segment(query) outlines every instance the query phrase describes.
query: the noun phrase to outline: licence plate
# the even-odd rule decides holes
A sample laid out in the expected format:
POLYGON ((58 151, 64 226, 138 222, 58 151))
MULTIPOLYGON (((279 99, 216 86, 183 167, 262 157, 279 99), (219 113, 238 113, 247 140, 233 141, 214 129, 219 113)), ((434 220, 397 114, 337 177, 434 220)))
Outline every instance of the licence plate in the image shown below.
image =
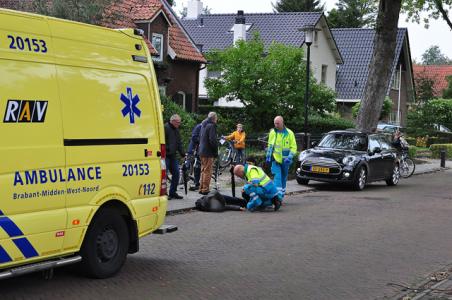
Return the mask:
POLYGON ((328 168, 316 166, 312 166, 311 169, 312 172, 319 173, 329 173, 330 171, 330 169, 328 168))

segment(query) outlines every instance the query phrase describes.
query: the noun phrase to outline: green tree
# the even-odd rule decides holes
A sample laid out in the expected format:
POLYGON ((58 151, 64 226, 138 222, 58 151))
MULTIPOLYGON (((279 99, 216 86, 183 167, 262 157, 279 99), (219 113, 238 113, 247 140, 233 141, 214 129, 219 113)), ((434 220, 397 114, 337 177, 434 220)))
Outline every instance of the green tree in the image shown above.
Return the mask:
POLYGON ((452 99, 452 76, 447 76, 446 79, 448 82, 448 86, 447 88, 443 90, 443 98, 448 99, 452 99))
MULTIPOLYGON (((224 97, 229 100, 240 100, 245 106, 246 114, 250 116, 255 130, 265 130, 272 126, 275 114, 282 114, 289 125, 303 115, 304 109, 304 99, 306 75, 306 65, 304 59, 302 48, 291 47, 275 43, 266 51, 262 41, 257 34, 252 40, 238 42, 235 47, 231 47, 223 51, 219 51, 208 54, 208 60, 212 63, 208 65, 209 71, 219 71, 222 75, 218 78, 210 78, 206 80, 206 86, 210 97, 216 99, 224 97)), ((310 77, 311 83, 310 113, 322 115, 335 110, 335 92, 323 85, 317 84, 314 79, 310 77)))
POLYGON ((434 99, 409 111, 408 118, 408 122, 407 127, 410 133, 412 133, 417 136, 432 135, 436 130, 435 125, 443 125, 449 128, 452 128, 452 99, 434 99))
POLYGON ((452 0, 404 0, 403 5, 403 9, 407 14, 407 20, 419 23, 423 22, 426 28, 429 28, 429 19, 437 19, 442 18, 452 30, 452 23, 448 13, 452 10, 452 0))
POLYGON ((434 98, 435 98, 434 81, 434 79, 433 79, 426 74, 425 71, 421 71, 423 72, 418 73, 414 79, 415 83, 416 97, 416 103, 418 104, 422 104, 434 98))
POLYGON ((452 62, 447 56, 442 53, 439 47, 440 46, 435 45, 430 47, 422 54, 422 64, 427 65, 439 65, 452 64, 452 62))
POLYGON ((276 3, 272 4, 275 11, 276 12, 323 12, 324 10, 324 5, 320 5, 321 1, 319 0, 277 0, 276 3))
POLYGON ((65 0, 32 0, 29 4, 29 9, 37 13, 50 16, 86 23, 99 25, 103 19, 103 15, 106 7, 112 3, 112 0, 73 0, 69 1, 65 0))
POLYGON ((337 5, 337 8, 333 8, 329 13, 327 18, 331 28, 354 28, 373 27, 375 24, 377 12, 377 0, 340 0, 337 5))

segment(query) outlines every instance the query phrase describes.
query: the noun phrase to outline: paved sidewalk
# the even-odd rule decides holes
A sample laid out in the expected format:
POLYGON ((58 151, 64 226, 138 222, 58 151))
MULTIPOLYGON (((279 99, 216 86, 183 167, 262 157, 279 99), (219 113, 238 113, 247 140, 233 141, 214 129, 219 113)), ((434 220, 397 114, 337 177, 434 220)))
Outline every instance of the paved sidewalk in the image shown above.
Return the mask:
MULTIPOLYGON (((188 210, 193 209, 195 205, 195 201, 202 196, 197 192, 188 191, 187 195, 184 194, 183 186, 179 186, 178 193, 184 196, 184 199, 178 200, 169 200, 168 208, 167 212, 173 214, 178 212, 182 212, 188 210)), ((432 159, 423 159, 421 160, 426 163, 416 165, 415 174, 416 175, 440 171, 440 161, 432 159)), ((287 195, 303 193, 315 190, 313 187, 299 185, 295 180, 290 180, 287 184, 287 195)), ((229 183, 224 185, 224 180, 228 180, 226 179, 229 178, 229 174, 224 174, 222 180, 223 178, 223 184, 220 185, 220 192, 227 195, 232 195, 232 191, 229 183)), ((236 182, 239 186, 236 187, 236 196, 240 197, 241 193, 241 187, 243 183, 241 184, 241 180, 236 178, 236 182)), ((452 168, 452 161, 446 161, 446 168, 452 168)), ((212 181, 212 187, 214 184, 212 181)))

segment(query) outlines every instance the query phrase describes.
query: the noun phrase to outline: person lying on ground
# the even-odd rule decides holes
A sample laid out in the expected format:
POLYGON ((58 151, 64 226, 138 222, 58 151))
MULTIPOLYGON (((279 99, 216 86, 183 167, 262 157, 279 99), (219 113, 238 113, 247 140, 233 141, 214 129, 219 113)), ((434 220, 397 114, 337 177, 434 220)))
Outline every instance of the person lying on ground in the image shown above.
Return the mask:
POLYGON ((247 202, 243 199, 232 197, 225 195, 220 194, 218 191, 213 191, 197 200, 195 204, 196 209, 203 211, 212 212, 222 212, 227 210, 240 211, 245 210, 247 202))

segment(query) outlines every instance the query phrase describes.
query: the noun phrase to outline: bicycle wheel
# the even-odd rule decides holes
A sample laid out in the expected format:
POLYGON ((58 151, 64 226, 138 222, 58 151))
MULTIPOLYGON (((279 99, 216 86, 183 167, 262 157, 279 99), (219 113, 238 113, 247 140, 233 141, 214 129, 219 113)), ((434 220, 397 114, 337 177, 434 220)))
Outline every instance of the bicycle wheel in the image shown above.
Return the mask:
POLYGON ((407 158, 401 162, 400 169, 400 174, 402 178, 407 178, 413 175, 413 174, 415 170, 415 164, 413 160, 409 158, 407 158))
POLYGON ((225 168, 230 164, 231 160, 231 154, 232 152, 230 148, 226 148, 224 151, 219 154, 218 159, 219 167, 221 168, 225 168))

